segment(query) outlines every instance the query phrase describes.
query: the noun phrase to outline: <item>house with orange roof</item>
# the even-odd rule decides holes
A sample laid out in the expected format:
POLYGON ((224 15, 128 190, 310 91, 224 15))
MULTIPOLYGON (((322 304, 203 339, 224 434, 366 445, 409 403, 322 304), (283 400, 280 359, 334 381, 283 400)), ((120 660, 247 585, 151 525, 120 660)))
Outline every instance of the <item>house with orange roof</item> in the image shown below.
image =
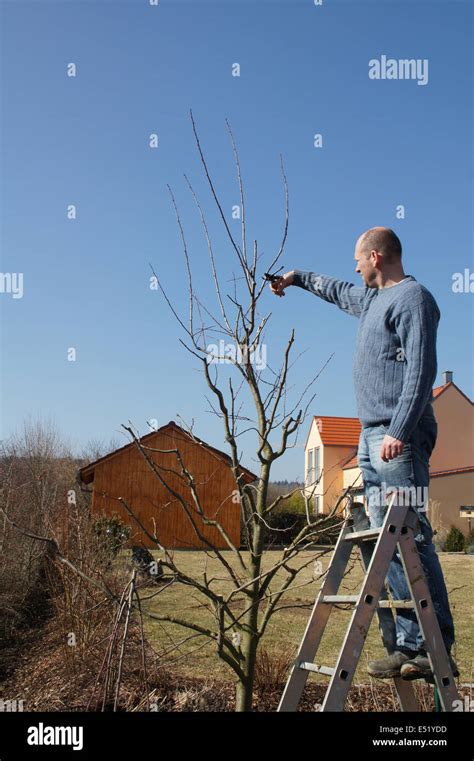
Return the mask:
POLYGON ((316 513, 326 513, 331 510, 344 487, 344 467, 353 457, 356 453, 361 429, 359 418, 336 417, 330 416, 315 416, 312 421, 305 447, 305 492, 310 497, 316 513))

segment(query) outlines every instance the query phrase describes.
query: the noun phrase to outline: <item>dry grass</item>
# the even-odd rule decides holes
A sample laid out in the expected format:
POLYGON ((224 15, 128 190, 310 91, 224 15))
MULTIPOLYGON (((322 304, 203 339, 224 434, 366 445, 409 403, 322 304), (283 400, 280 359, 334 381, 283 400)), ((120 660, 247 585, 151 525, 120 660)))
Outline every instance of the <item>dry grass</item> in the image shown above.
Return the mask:
MULTIPOLYGON (((103 658, 110 627, 106 620, 92 634, 86 652, 72 662, 64 657, 64 631, 56 616, 42 628, 24 632, 18 645, 7 654, 15 666, 0 685, 0 698, 6 700, 24 700, 24 709, 31 711, 86 711, 103 658)), ((148 700, 153 710, 169 712, 194 711, 234 711, 234 678, 217 658, 211 645, 200 637, 187 640, 189 633, 176 626, 146 620, 147 643, 148 700), (173 646, 182 639, 178 649, 173 646)), ((277 613, 268 629, 258 655, 254 711, 275 711, 281 696, 287 672, 304 629, 319 582, 315 581, 309 586, 292 592, 285 602, 307 607, 283 610, 277 613)), ((472 616, 473 558, 449 555, 441 556, 458 633, 456 654, 461 670, 461 682, 472 682, 473 623, 472 616)), ((346 711, 398 711, 398 706, 392 683, 368 679, 365 669, 365 659, 383 654, 376 624, 369 633, 366 649, 348 698, 346 711)), ((144 694, 139 627, 134 620, 129 634, 118 711, 138 711, 146 709, 147 698, 144 694)), ((174 613, 202 623, 210 621, 210 614, 188 588, 175 584, 144 604, 155 611, 174 613)), ((335 661, 349 611, 337 610, 332 615, 318 660, 329 665, 335 661)), ((327 678, 311 675, 298 711, 314 711, 323 699, 327 678)), ((203 563, 203 553, 181 552, 178 563, 190 573, 198 573, 203 563)), ((415 684, 421 709, 433 711, 433 689, 422 682, 415 684)), ((363 575, 359 564, 355 562, 350 575, 345 580, 344 591, 354 592, 363 575)), ((121 577, 129 559, 124 554, 114 570, 121 577)), ((473 699, 473 689, 460 689, 461 695, 473 699)), ((88 710, 101 710, 100 701, 92 701, 88 710)), ((223 591, 229 585, 224 578, 217 582, 223 591)), ((303 580, 311 580, 310 569, 303 571, 303 580)), ((143 597, 149 596, 152 589, 143 586, 143 597)), ((208 571, 217 574, 218 566, 212 569, 208 559, 208 571)), ((325 568, 329 559, 327 555, 322 561, 325 568)), ((270 553, 265 562, 271 564, 270 553)))
MULTIPOLYGON (((71 712, 87 710, 87 703, 93 689, 101 654, 100 649, 94 650, 82 669, 76 671, 75 678, 71 680, 63 657, 62 646, 52 620, 39 632, 24 634, 21 651, 13 676, 0 686, 0 700, 24 700, 24 711, 66 711, 71 712)), ((235 710, 233 682, 216 680, 210 676, 200 678, 160 669, 152 651, 148 648, 149 672, 149 703, 153 710, 161 712, 230 712, 235 710)), ((282 667, 285 661, 283 653, 274 658, 267 652, 260 665, 254 699, 254 711, 262 712, 276 711, 284 685, 282 667), (262 681, 266 676, 271 680, 266 684, 262 681)), ((355 684, 350 691, 345 710, 359 712, 391 712, 399 710, 391 684, 373 681, 369 684, 355 684)), ((120 693, 119 711, 145 711, 145 702, 140 675, 139 637, 137 632, 132 631, 129 641, 129 654, 120 693)), ((325 686, 313 682, 308 685, 298 708, 300 712, 316 711, 324 698, 325 686)), ((434 711, 433 690, 423 683, 416 683, 415 687, 421 709, 427 711, 434 711)), ((91 705, 88 710, 101 711, 100 705, 91 705)), ((473 699, 472 690, 462 692, 473 699)), ((104 710, 112 710, 110 705, 104 710)))
MULTIPOLYGON (((474 557, 462 555, 456 556, 440 554, 440 558, 446 580, 457 636, 457 641, 453 652, 460 668, 462 682, 473 682, 474 616, 472 601, 474 594, 474 557)), ((306 607, 291 608, 277 612, 270 623, 263 642, 267 656, 273 656, 283 662, 290 660, 301 639, 311 608, 320 585, 320 581, 314 581, 310 585, 289 593, 285 600, 285 605, 302 605, 306 607)), ((231 675, 215 654, 214 646, 200 636, 180 645, 179 653, 169 655, 169 663, 179 674, 201 678, 229 679, 231 675)), ((203 607, 197 594, 188 588, 175 584, 158 596, 156 600, 146 604, 154 613, 179 615, 195 622, 211 625, 212 621, 209 611, 203 607)), ((331 616, 318 655, 318 662, 328 665, 334 665, 351 611, 335 609, 331 616)), ((169 645, 170 639, 177 642, 190 634, 177 625, 159 623, 148 620, 145 624, 147 635, 157 652, 169 645)), ((366 660, 385 655, 375 620, 369 632, 365 649, 355 676, 355 683, 370 683, 366 671, 366 660)), ((187 551, 176 551, 175 556, 178 565, 191 575, 200 575, 204 561, 202 553, 187 551)), ((356 593, 362 578, 362 570, 355 554, 352 571, 345 579, 342 591, 346 593, 356 593)), ((215 584, 223 593, 230 588, 228 580, 224 578, 219 563, 207 559, 209 576, 223 577, 215 584)), ((300 583, 312 580, 312 565, 301 572, 300 583)), ((267 552, 264 562, 269 566, 273 563, 272 556, 278 553, 267 552)), ((311 675, 309 681, 327 683, 324 677, 311 675)), ((322 557, 323 569, 328 565, 329 555, 322 557)), ((301 564, 309 558, 306 552, 300 559, 301 564)))

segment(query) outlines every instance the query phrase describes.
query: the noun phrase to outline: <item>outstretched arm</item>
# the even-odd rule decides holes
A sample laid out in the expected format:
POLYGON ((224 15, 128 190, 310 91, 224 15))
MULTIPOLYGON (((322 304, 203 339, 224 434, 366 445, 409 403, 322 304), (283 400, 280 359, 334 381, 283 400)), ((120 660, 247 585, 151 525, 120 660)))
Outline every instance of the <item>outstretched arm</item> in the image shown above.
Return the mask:
POLYGON ((294 270, 286 274, 270 285, 271 290, 277 295, 284 296, 284 289, 290 285, 295 285, 304 289, 337 306, 343 311, 359 318, 362 310, 367 288, 358 287, 351 283, 317 273, 294 270))

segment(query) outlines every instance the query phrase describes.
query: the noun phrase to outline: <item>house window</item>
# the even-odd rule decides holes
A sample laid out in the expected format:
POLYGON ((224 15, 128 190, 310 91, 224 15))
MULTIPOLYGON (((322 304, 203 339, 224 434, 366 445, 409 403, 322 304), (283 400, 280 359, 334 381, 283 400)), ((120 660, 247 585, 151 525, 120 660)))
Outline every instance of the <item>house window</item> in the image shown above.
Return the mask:
POLYGON ((320 496, 318 495, 317 494, 314 498, 314 509, 316 514, 319 514, 320 510, 320 496))
POLYGON ((311 480, 313 468, 313 459, 314 461, 313 455, 314 449, 309 449, 311 450, 308 450, 307 460, 306 481, 306 485, 309 487, 311 484, 311 480))
POLYGON ((307 487, 314 486, 318 480, 320 476, 320 447, 319 447, 308 450, 308 457, 307 470, 306 483, 307 487))

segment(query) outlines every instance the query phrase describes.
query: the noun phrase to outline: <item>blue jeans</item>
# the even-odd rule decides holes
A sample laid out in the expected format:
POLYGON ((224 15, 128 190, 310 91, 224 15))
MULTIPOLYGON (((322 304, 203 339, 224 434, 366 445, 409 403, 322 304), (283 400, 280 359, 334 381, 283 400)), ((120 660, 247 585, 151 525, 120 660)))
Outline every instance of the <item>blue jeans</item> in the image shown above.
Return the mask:
MULTIPOLYGON (((429 478, 429 459, 437 439, 437 424, 435 418, 419 422, 410 439, 405 445, 401 455, 385 463, 380 456, 382 442, 389 426, 384 424, 362 428, 358 450, 358 461, 362 474, 370 524, 372 528, 379 528, 383 523, 390 494, 390 487, 400 489, 410 498, 410 510, 414 510, 420 522, 421 531, 414 536, 446 648, 449 653, 455 639, 454 626, 443 574, 435 547, 432 541, 433 531, 426 513, 429 478)), ((388 647, 392 650, 399 649, 424 651, 424 644, 414 609, 397 609, 395 632, 396 640, 388 647)), ((397 600, 410 600, 410 594, 398 550, 394 555, 389 567, 387 582, 393 598, 397 600)))

